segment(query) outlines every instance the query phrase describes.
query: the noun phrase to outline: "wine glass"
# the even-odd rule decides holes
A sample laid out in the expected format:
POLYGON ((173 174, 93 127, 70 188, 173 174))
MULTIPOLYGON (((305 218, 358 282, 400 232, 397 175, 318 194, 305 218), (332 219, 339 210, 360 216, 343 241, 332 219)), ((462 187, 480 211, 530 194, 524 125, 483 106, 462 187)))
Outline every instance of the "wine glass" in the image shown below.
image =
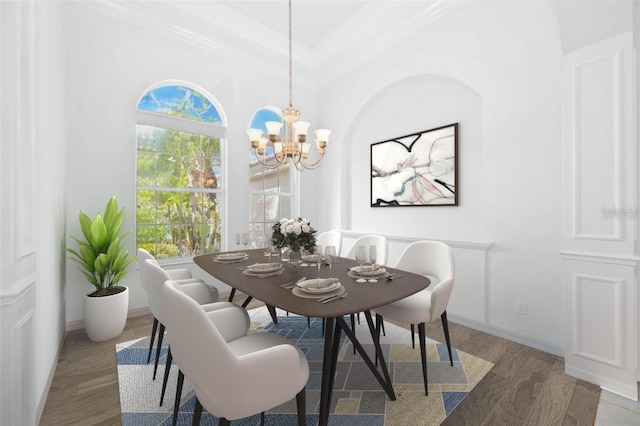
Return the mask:
POLYGON ((247 233, 242 233, 241 237, 241 241, 245 249, 246 250, 248 246, 249 242, 249 234, 247 233))
POLYGON ((240 238, 240 233, 236 232, 235 235, 236 250, 239 250, 240 242, 241 236, 240 238))
POLYGON ((265 250, 266 248, 269 263, 271 262, 271 258, 273 249, 273 245, 271 239, 272 238, 267 238, 265 242, 265 250))
POLYGON ((376 260, 377 258, 377 249, 375 245, 370 245, 369 250, 369 261, 371 264, 371 271, 372 275, 368 281, 368 282, 373 283, 379 282, 378 281, 375 277, 374 273, 376 260))
POLYGON ((320 245, 316 245, 315 247, 314 258, 315 263, 316 261, 317 269, 317 278, 319 281, 320 277, 320 270, 322 263, 323 259, 322 250, 322 246, 320 245))
POLYGON ((361 283, 367 282, 367 280, 363 278, 363 265, 367 260, 367 253, 366 246, 357 246, 356 249, 356 261, 359 263, 360 267, 360 278, 356 280, 356 282, 361 283))
POLYGON ((325 262, 329 264, 330 273, 329 274, 331 278, 332 272, 332 264, 335 263, 336 257, 336 247, 334 246, 327 246, 325 250, 325 262))

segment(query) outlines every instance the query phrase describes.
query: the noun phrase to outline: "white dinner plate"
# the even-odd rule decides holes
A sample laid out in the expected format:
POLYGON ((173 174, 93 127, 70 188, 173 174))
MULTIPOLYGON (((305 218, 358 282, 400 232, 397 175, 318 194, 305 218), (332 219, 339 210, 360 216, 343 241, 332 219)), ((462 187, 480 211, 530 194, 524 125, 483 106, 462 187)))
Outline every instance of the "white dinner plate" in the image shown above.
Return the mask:
POLYGON ((341 283, 337 281, 332 283, 327 286, 320 288, 317 287, 319 281, 321 282, 325 280, 321 278, 322 279, 314 279, 306 280, 297 284, 297 288, 303 292, 313 294, 322 294, 327 293, 333 291, 337 289, 341 286, 341 283))
POLYGON ((247 267, 247 271, 248 270, 254 273, 268 273, 276 271, 282 267, 282 263, 256 263, 258 264, 251 265, 247 267))
MULTIPOLYGON (((378 276, 382 275, 386 273, 386 269, 382 267, 379 267, 372 271, 371 271, 369 266, 364 266, 363 268, 362 275, 365 276, 378 276)), ((356 274, 360 275, 360 266, 357 266, 350 268, 350 271, 356 274)))
POLYGON ((216 256, 216 259, 224 261, 230 261, 243 259, 249 256, 245 253, 223 253, 216 256))
POLYGON ((253 271, 248 269, 244 269, 242 272, 243 275, 252 276, 264 277, 265 276, 272 276, 279 275, 284 272, 284 268, 281 267, 277 269, 269 272, 257 271, 253 271))
POLYGON ((318 294, 314 293, 309 293, 304 291, 300 288, 294 288, 292 292, 295 296, 303 298, 312 299, 319 299, 325 297, 342 295, 345 291, 344 287, 340 285, 337 289, 327 293, 318 294))

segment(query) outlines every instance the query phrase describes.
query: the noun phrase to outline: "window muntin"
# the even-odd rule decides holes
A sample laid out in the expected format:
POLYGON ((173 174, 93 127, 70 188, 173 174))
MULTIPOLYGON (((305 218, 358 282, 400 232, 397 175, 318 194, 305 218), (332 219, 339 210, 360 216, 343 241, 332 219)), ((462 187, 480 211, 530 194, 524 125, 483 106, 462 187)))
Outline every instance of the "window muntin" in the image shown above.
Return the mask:
POLYGON ((211 100, 198 91, 184 86, 162 86, 149 91, 139 101, 137 133, 137 152, 136 237, 137 247, 146 249, 158 258, 188 257, 200 254, 216 252, 222 250, 222 207, 225 195, 223 188, 223 154, 225 129, 222 125, 221 115, 211 100), (206 124, 199 120, 210 120, 206 124))

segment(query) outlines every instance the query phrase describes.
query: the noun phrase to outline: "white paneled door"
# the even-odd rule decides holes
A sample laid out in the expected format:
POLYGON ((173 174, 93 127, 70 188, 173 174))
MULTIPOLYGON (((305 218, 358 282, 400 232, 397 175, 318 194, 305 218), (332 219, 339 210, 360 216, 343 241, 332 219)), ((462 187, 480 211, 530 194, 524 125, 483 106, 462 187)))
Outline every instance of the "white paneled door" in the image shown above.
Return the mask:
POLYGON ((638 212, 637 205, 637 148, 635 142, 634 63, 631 32, 583 48, 566 55, 564 62, 564 142, 564 212, 564 232, 563 267, 565 337, 564 343, 566 373, 597 384, 606 389, 632 399, 638 400, 638 267, 639 259, 636 250, 638 212))

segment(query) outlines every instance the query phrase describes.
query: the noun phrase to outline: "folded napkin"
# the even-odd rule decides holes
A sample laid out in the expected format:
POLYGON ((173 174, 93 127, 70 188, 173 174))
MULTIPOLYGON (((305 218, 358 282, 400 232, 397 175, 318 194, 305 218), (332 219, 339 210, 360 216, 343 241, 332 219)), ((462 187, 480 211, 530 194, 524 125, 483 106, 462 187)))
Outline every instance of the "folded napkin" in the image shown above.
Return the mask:
POLYGON ((337 278, 328 278, 326 279, 317 281, 315 287, 319 289, 328 287, 335 283, 339 281, 337 278))
POLYGON ((247 269, 256 270, 265 269, 269 269, 274 267, 278 265, 277 263, 256 263, 247 267, 249 268, 247 269))
POLYGON ((361 268, 360 266, 352 267, 351 270, 354 271, 361 272, 359 271, 366 272, 370 272, 375 271, 381 268, 383 266, 376 264, 372 265, 374 266, 368 265, 363 265, 361 268))

